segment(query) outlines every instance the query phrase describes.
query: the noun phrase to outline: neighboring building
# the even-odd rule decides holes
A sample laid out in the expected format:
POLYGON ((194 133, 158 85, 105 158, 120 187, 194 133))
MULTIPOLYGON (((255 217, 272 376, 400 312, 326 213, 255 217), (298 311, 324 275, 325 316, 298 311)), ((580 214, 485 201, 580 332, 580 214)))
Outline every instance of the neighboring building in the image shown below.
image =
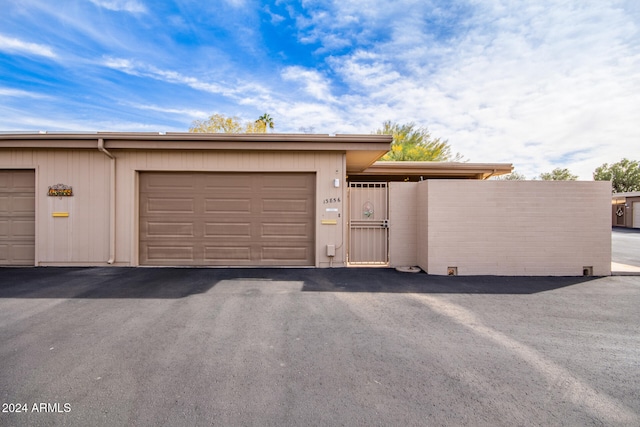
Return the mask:
POLYGON ((377 162, 390 149, 391 135, 341 135, 146 133, 0 133, 0 265, 71 266, 274 266, 339 267, 354 265, 419 266, 430 274, 553 275, 610 275, 611 243, 608 203, 611 188, 608 182, 488 181, 489 177, 512 172, 511 164, 411 162, 377 162))
POLYGON ((613 226, 632 228, 640 228, 640 192, 628 192, 626 193, 614 193, 612 197, 612 210, 611 214, 613 226))

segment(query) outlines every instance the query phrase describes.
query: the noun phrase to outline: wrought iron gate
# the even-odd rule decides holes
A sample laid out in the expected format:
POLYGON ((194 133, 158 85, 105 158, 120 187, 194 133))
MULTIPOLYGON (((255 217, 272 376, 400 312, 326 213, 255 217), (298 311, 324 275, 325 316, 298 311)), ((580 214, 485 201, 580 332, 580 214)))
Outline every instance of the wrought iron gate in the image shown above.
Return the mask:
POLYGON ((349 215, 349 243, 348 262, 352 265, 388 265, 388 194, 386 182, 350 182, 349 187, 349 202, 350 206, 349 215))

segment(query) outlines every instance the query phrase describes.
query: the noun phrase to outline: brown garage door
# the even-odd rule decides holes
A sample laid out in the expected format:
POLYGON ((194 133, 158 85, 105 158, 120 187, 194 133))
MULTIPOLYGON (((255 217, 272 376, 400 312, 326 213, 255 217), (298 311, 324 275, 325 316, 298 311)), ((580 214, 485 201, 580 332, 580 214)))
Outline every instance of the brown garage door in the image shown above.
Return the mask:
POLYGON ((0 170, 0 265, 34 265, 35 251, 35 172, 31 170, 0 170))
POLYGON ((266 265, 287 266, 311 266, 315 264, 314 246, 315 174, 289 173, 204 173, 146 172, 140 174, 140 265, 173 265, 262 266, 266 265))

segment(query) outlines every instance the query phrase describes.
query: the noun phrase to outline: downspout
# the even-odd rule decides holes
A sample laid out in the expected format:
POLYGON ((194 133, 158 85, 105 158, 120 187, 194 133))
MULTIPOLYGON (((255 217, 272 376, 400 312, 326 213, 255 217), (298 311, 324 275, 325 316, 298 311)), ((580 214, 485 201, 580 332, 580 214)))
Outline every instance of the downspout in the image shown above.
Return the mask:
POLYGON ((109 257, 107 264, 112 265, 115 261, 115 245, 116 241, 115 224, 115 217, 116 213, 115 204, 116 166, 116 160, 112 153, 104 148, 104 138, 98 138, 98 150, 100 151, 110 158, 110 177, 109 214, 110 218, 109 243, 109 257))

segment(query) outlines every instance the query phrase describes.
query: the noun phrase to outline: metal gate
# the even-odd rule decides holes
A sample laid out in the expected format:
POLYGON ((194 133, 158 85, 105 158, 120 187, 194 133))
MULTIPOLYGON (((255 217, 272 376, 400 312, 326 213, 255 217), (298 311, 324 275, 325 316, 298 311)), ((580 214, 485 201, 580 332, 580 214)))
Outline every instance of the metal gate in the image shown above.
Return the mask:
POLYGON ((349 242, 348 263, 352 265, 388 265, 388 194, 386 182, 350 182, 349 187, 349 200, 350 206, 349 215, 349 242))

